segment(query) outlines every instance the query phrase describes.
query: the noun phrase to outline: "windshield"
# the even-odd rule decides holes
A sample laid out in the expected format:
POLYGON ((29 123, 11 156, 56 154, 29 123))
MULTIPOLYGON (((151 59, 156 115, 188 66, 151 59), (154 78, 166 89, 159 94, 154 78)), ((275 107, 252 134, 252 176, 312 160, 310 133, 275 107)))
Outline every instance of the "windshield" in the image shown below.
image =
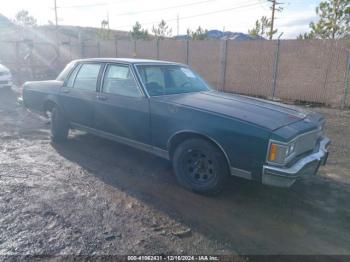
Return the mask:
POLYGON ((187 67, 178 65, 138 65, 137 68, 139 73, 141 77, 141 80, 146 88, 150 96, 154 96, 183 93, 194 92, 207 91, 211 89, 197 74, 187 67))

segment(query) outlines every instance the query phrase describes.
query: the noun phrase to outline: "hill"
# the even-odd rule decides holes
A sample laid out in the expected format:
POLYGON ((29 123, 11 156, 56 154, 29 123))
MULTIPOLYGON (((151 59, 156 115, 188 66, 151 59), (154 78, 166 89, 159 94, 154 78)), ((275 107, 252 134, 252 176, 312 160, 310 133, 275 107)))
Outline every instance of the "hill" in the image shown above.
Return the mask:
MULTIPOLYGON (((128 31, 124 31, 109 29, 110 30, 104 29, 87 27, 60 25, 57 27, 53 25, 46 25, 31 27, 22 27, 15 24, 8 18, 0 14, 0 37, 4 40, 34 40, 42 42, 55 42, 56 36, 60 41, 62 43, 70 42, 71 43, 77 43, 80 41, 89 41, 94 42, 100 40, 110 40, 112 41, 116 39, 130 39, 130 34, 128 31)), ((210 30, 207 34, 208 39, 218 39, 225 40, 225 39, 241 41, 248 40, 261 40, 265 38, 261 37, 254 37, 240 32, 236 32, 215 30, 210 30)), ((173 36, 173 39, 180 40, 185 40, 189 37, 186 35, 173 36)), ((153 36, 149 37, 153 39, 153 36)))
MULTIPOLYGON (((240 41, 253 40, 263 40, 266 38, 260 37, 254 37, 244 33, 238 32, 225 31, 225 32, 219 30, 213 29, 215 30, 209 30, 207 33, 207 37, 208 39, 227 40, 225 39, 232 40, 240 41)), ((179 35, 173 37, 177 40, 186 40, 192 38, 186 35, 179 35)))

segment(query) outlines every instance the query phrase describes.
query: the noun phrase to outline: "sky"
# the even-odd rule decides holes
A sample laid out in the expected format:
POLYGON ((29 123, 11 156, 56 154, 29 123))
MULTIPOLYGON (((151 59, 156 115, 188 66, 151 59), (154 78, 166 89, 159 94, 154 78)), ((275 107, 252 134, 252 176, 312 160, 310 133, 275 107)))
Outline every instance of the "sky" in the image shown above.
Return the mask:
MULTIPOLYGON (((58 23, 64 25, 100 27, 102 21, 109 17, 110 29, 130 31, 134 23, 138 21, 151 32, 152 26, 164 19, 172 29, 172 34, 176 35, 179 28, 179 34, 185 34, 187 29, 195 30, 199 26, 208 30, 215 29, 245 33, 254 26, 255 21, 262 16, 271 16, 270 3, 266 0, 178 0, 174 1, 158 0, 57 0, 58 23)), ((283 5, 283 11, 276 14, 276 26, 279 32, 283 32, 282 39, 292 39, 301 33, 309 31, 309 22, 318 20, 314 10, 321 0, 279 0, 283 5)), ((54 22, 54 0, 11 0, 2 2, 0 13, 12 19, 19 10, 23 9, 28 10, 31 15, 35 17, 40 25, 47 24, 49 20, 54 22)))

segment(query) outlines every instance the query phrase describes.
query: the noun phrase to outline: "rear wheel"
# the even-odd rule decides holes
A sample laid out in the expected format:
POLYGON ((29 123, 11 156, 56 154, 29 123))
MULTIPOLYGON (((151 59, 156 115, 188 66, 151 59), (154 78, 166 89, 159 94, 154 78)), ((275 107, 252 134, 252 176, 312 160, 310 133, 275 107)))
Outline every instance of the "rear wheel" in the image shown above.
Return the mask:
POLYGON ((55 143, 63 142, 63 141, 67 140, 68 133, 69 129, 68 123, 63 114, 59 109, 57 106, 53 106, 51 112, 51 141, 55 143))
POLYGON ((204 139, 195 138, 186 140, 179 145, 174 152, 173 163, 175 173, 178 180, 183 186, 195 192, 207 194, 215 194, 221 191, 228 176, 228 169, 227 162, 223 154, 215 145, 204 139))

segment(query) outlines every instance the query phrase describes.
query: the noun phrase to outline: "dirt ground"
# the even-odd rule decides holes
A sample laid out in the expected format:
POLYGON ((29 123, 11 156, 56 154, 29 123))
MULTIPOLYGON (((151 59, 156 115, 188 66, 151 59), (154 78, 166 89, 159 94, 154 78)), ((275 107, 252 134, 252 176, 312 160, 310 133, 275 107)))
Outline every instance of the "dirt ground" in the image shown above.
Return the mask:
POLYGON ((249 181, 231 178, 222 195, 215 197, 207 197, 194 194, 183 189, 176 182, 170 163, 151 155, 94 136, 79 132, 72 132, 68 142, 58 146, 50 143, 47 121, 27 111, 17 104, 15 94, 11 91, 0 90, 0 255, 19 254, 186 254, 350 254, 350 112, 326 108, 313 108, 327 117, 327 134, 332 140, 328 165, 321 168, 319 175, 299 180, 289 189, 281 189, 255 184, 249 181))

